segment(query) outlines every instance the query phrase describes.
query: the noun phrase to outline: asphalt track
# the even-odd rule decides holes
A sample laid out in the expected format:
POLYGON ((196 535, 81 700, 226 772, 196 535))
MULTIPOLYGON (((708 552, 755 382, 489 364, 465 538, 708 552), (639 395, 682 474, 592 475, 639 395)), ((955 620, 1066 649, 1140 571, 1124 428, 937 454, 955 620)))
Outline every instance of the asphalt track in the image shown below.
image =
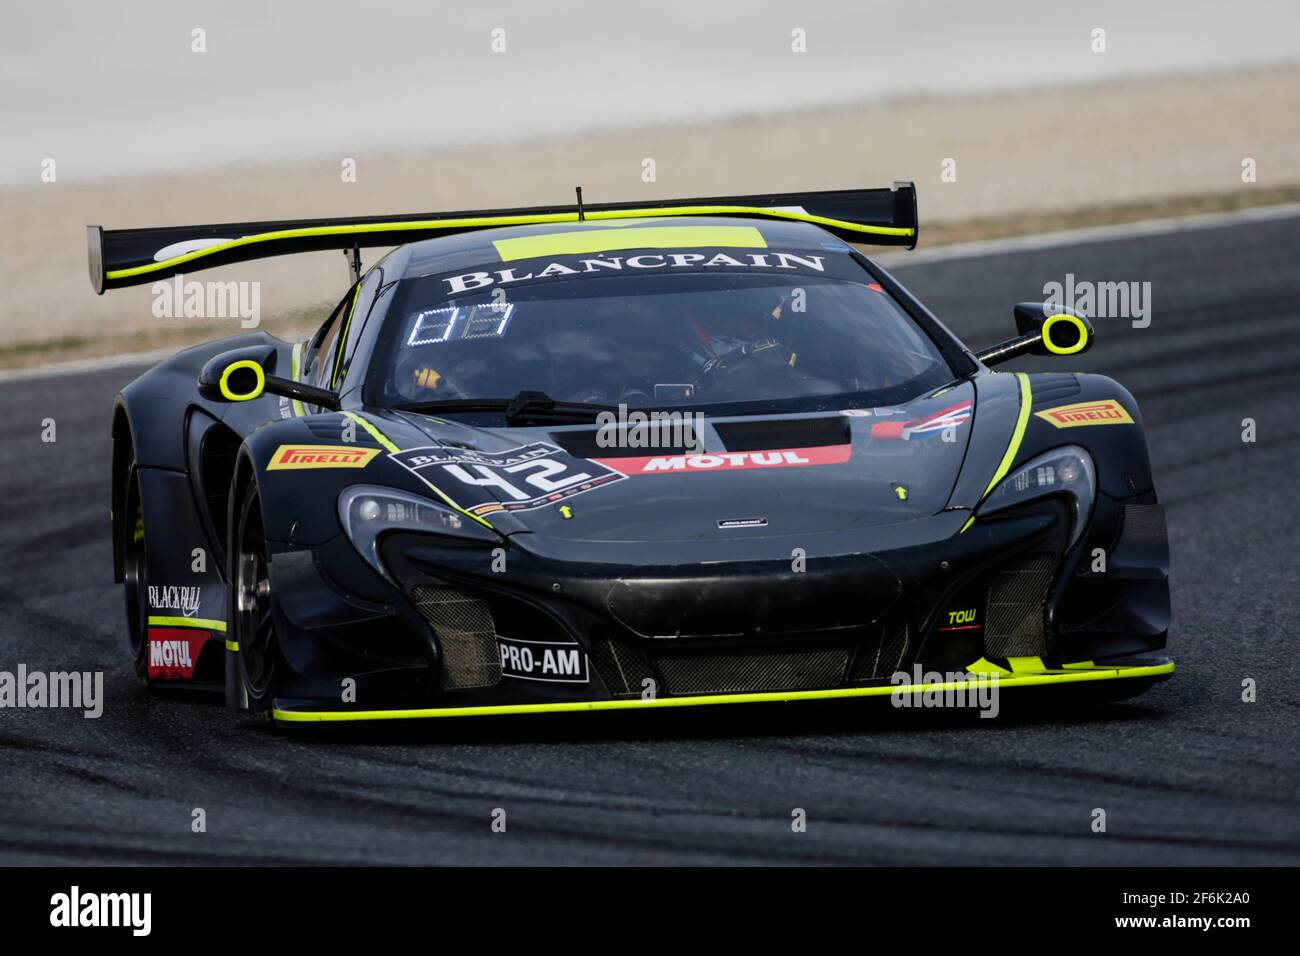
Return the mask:
POLYGON ((1300 216, 1285 219, 927 262, 896 271, 958 333, 976 347, 1012 333, 1011 304, 1039 296, 1048 279, 1150 280, 1154 317, 1149 329, 1100 318, 1098 346, 1080 361, 1034 364, 1111 373, 1135 392, 1145 416, 1158 487, 1168 510, 1173 558, 1175 678, 1134 701, 1066 714, 1009 707, 998 720, 845 705, 755 712, 742 708, 381 726, 342 735, 284 736, 200 700, 150 697, 133 682, 125 656, 121 591, 111 583, 108 531, 109 412, 112 395, 140 369, 122 368, 1 383, 0 669, 104 670, 107 702, 98 721, 64 711, 0 710, 0 863, 521 863, 1300 864, 1300 692, 1297 663, 1300 424, 1300 216), (57 420, 57 442, 41 442, 41 420, 57 420), (207 833, 190 832, 193 808, 206 811, 207 833), (1107 811, 1107 833, 1091 832, 1093 808, 1107 811), (1255 419, 1258 441, 1242 443, 1242 418, 1255 419), (1240 700, 1245 678, 1257 681, 1258 702, 1240 700), (792 832, 793 808, 807 811, 807 832, 792 832), (489 826, 496 808, 507 811, 505 833, 489 826))

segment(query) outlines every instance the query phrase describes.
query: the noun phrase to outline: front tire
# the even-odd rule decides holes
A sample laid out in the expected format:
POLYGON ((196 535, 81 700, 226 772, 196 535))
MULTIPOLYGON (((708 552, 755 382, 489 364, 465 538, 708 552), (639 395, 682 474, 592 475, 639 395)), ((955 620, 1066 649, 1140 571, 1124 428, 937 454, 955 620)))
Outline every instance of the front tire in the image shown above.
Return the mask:
POLYGON ((259 494, 254 480, 250 482, 236 513, 229 552, 230 610, 230 638, 237 646, 227 684, 236 694, 236 707, 247 710, 262 719, 270 719, 276 689, 279 664, 279 649, 275 634, 268 572, 269 566, 259 494))
POLYGON ((127 476, 125 496, 121 504, 124 521, 124 592, 128 631, 128 643, 132 656, 135 673, 142 684, 148 685, 148 623, 147 558, 144 517, 137 466, 133 454, 127 464, 127 476))

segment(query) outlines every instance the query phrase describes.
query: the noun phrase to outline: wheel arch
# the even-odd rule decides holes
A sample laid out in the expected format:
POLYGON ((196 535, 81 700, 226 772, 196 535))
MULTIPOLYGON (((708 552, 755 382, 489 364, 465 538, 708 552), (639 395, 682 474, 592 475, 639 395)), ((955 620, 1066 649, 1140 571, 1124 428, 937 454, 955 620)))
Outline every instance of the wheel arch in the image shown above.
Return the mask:
POLYGON ((255 480, 255 467, 251 453, 246 445, 241 444, 233 469, 225 519, 226 525, 226 541, 233 542, 241 503, 248 488, 255 480))

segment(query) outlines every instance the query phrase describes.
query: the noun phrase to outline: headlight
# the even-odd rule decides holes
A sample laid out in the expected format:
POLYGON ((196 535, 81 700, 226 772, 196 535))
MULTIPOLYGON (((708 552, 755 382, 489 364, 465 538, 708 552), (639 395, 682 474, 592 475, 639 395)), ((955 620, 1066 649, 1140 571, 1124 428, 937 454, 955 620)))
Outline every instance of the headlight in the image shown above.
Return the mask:
POLYGON ((1055 449, 1035 458, 1005 478, 977 508, 976 515, 983 515, 993 513, 1053 494, 1064 494, 1073 502, 1074 522, 1069 545, 1073 546, 1083 531, 1094 500, 1096 483, 1094 466, 1090 455, 1081 447, 1073 445, 1055 449))
POLYGON ((358 485, 347 488, 338 499, 338 511, 342 525, 353 545, 366 562, 383 576, 390 577, 378 557, 378 537, 385 532, 400 530, 412 531, 499 544, 503 538, 472 519, 449 508, 418 496, 376 486, 358 485))

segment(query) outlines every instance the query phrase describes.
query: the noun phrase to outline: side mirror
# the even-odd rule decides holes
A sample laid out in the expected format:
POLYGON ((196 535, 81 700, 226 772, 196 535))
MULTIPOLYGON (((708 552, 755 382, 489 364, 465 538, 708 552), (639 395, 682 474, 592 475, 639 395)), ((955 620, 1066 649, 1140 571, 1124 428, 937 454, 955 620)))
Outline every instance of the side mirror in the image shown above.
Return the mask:
POLYGON ((1023 302, 1016 305, 1013 310, 1018 332, 1017 336, 982 351, 976 356, 984 365, 993 366, 1024 354, 1045 355, 1072 355, 1084 352, 1091 347, 1095 333, 1091 322, 1085 317, 1066 309, 1037 302, 1023 302))
POLYGON ((269 346, 253 346, 227 351, 216 355, 204 365, 197 379, 198 394, 207 400, 221 402, 243 402, 255 400, 266 394, 288 397, 321 407, 337 410, 339 406, 338 396, 335 392, 267 374, 267 370, 275 368, 276 350, 269 346))

